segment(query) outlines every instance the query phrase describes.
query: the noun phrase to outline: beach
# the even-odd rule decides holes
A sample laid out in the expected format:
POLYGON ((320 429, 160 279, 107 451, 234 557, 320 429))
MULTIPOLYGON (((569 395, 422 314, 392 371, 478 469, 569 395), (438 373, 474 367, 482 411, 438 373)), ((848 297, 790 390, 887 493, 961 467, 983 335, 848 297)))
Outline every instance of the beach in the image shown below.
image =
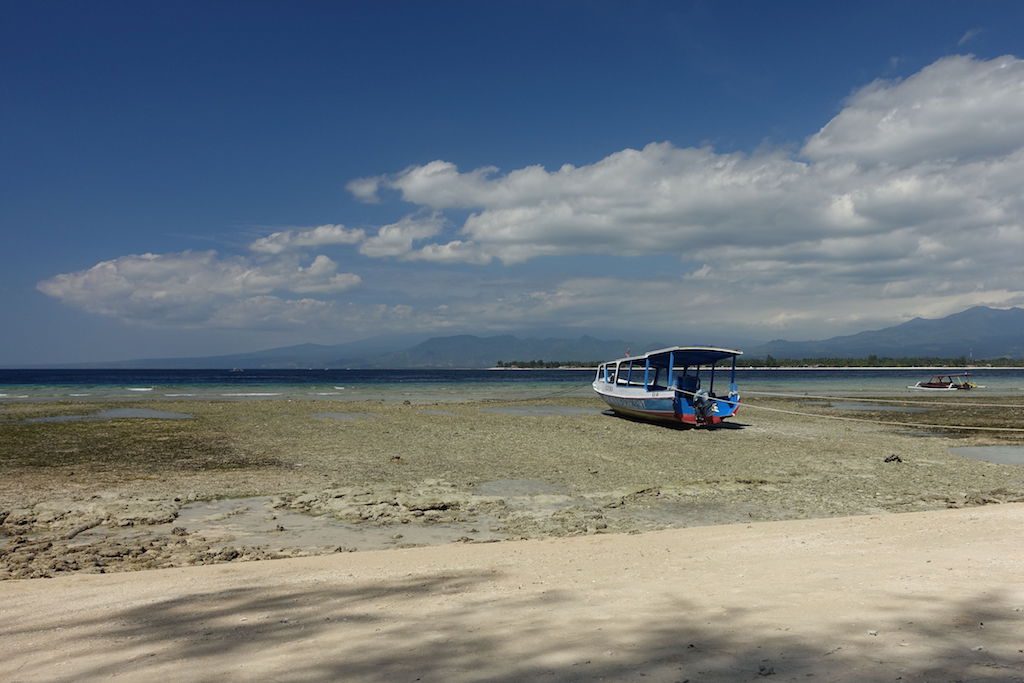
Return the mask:
POLYGON ((1012 427, 1022 423, 1019 409, 965 407, 968 397, 897 409, 887 403, 751 398, 733 423, 717 429, 676 429, 613 417, 595 397, 495 401, 151 400, 5 403, 0 424, 0 523, 1 679, 15 681, 120 679, 421 681, 520 680, 586 681, 881 680, 1023 680, 1024 553, 1014 541, 1024 520, 1024 466, 962 457, 954 447, 1022 447, 1020 433, 911 428, 886 422, 1012 427))
POLYGON ((654 532, 408 549, 43 580, 0 582, 4 618, 0 623, 0 679, 14 681, 158 680, 279 681, 659 681, 1024 681, 1024 551, 1013 541, 1024 522, 1024 503, 955 510, 711 526, 654 532))

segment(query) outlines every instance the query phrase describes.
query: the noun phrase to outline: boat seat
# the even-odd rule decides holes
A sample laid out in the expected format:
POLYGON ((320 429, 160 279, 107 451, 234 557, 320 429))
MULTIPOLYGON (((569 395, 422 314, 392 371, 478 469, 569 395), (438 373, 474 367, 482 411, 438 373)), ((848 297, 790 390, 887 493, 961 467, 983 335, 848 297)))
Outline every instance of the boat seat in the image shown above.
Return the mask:
POLYGON ((700 381, 699 377, 691 376, 680 376, 677 380, 677 388, 684 393, 684 397, 687 402, 692 405, 693 401, 693 394, 699 390, 700 386, 700 381))

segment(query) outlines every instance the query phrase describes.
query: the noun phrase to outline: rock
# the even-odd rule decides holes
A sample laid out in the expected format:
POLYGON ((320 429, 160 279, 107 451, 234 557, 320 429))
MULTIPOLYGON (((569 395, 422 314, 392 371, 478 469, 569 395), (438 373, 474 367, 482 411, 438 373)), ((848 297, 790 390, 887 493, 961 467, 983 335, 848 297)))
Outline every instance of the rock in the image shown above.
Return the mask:
POLYGON ((180 536, 186 536, 189 532, 183 527, 178 526, 171 529, 171 535, 182 537, 180 536))
POLYGON ((100 525, 102 523, 102 519, 94 519, 77 526, 65 534, 64 539, 67 540, 71 540, 85 531, 100 525))
POLYGON ((4 525, 10 527, 31 527, 36 522, 36 517, 34 513, 31 509, 23 508, 16 508, 9 511, 5 519, 4 525))
POLYGON ((304 494, 293 499, 292 503, 292 507, 299 507, 310 506, 318 502, 319 498, 318 494, 304 494))
POLYGON ((894 462, 899 463, 903 462, 900 456, 896 454, 891 454, 884 459, 884 463, 889 463, 894 462))

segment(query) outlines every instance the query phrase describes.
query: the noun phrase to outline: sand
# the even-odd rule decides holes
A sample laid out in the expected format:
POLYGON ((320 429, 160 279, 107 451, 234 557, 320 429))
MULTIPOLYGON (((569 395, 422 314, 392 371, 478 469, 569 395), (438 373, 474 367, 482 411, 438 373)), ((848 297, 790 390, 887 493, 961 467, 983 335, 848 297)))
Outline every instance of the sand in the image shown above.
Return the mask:
POLYGON ((369 552, 260 562, 0 583, 0 679, 7 681, 170 680, 237 681, 668 681, 1022 681, 1024 672, 1024 546, 1015 542, 1024 523, 1024 504, 1009 504, 972 509, 714 526, 653 532, 369 552))
POLYGON ((914 430, 876 423, 835 422, 755 409, 759 406, 921 422, 1021 426, 1021 410, 964 410, 962 400, 906 415, 756 398, 728 429, 680 431, 608 417, 595 399, 561 399, 548 401, 399 404, 322 401, 132 401, 130 416, 115 402, 0 405, 0 568, 0 663, 0 681, 173 680, 522 681, 953 680, 1024 681, 1024 546, 1018 542, 1024 514, 1024 467, 959 457, 951 446, 1021 446, 1019 434, 914 430))

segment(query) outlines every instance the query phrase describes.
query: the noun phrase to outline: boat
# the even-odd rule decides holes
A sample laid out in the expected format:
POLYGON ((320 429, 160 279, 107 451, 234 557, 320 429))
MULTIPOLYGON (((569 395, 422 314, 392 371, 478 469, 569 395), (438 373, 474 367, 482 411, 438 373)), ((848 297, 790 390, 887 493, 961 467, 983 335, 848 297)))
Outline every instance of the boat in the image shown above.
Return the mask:
POLYGON ((969 390, 979 388, 984 388, 971 381, 971 374, 967 372, 963 373, 941 374, 934 375, 927 381, 920 381, 907 387, 911 389, 930 391, 946 391, 969 390))
POLYGON ((741 400, 735 380, 736 359, 743 351, 705 346, 676 346, 648 352, 640 356, 619 358, 599 365, 592 385, 594 390, 610 407, 614 412, 623 416, 653 421, 679 423, 692 426, 715 425, 736 414, 741 400), (730 363, 727 394, 723 397, 717 396, 715 389, 716 365, 723 362, 730 363))

